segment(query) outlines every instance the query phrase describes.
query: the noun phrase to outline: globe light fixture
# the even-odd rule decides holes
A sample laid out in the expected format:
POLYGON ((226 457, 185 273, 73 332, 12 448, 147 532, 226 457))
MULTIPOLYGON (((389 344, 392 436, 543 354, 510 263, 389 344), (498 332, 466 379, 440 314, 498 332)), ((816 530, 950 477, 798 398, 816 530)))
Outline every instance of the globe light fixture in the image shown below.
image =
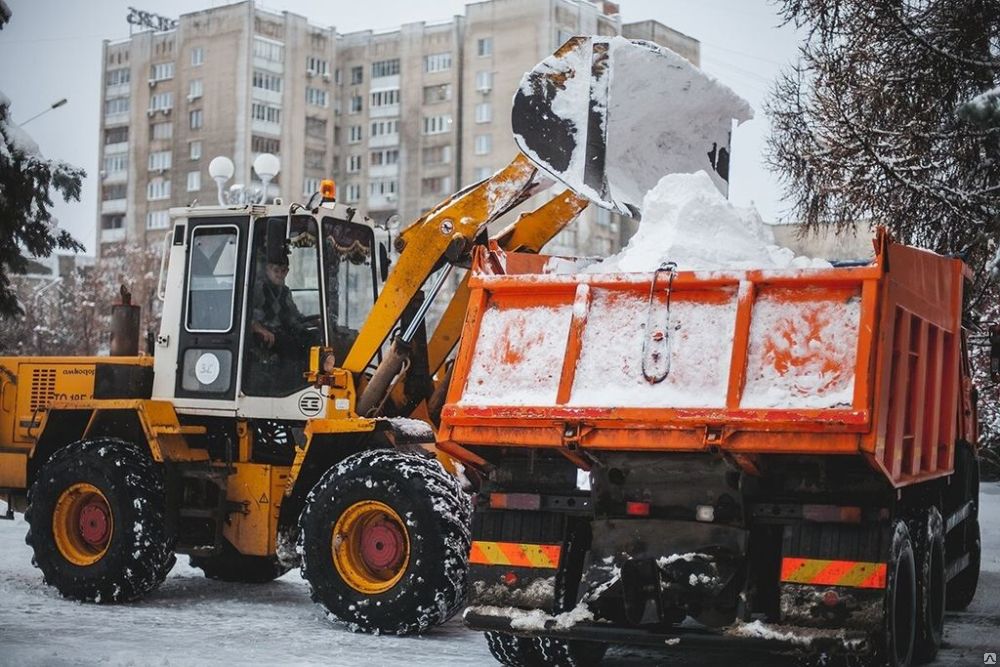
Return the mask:
POLYGON ((266 203, 269 184, 280 171, 280 161, 275 155, 268 153, 261 153, 254 159, 253 168, 262 182, 263 186, 262 202, 266 203))
POLYGON ((219 205, 224 207, 226 204, 223 194, 223 186, 233 175, 235 170, 233 162, 228 158, 224 156, 217 156, 210 161, 209 168, 209 174, 215 181, 217 185, 217 193, 219 205))

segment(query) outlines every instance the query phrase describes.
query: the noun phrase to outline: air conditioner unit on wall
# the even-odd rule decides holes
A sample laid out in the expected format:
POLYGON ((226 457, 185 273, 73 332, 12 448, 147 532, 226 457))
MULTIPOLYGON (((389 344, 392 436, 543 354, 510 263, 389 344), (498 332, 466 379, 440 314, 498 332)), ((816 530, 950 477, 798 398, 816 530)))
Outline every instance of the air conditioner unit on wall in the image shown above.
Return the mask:
POLYGON ((153 87, 157 84, 157 80, 155 79, 149 79, 148 82, 149 87, 153 87))

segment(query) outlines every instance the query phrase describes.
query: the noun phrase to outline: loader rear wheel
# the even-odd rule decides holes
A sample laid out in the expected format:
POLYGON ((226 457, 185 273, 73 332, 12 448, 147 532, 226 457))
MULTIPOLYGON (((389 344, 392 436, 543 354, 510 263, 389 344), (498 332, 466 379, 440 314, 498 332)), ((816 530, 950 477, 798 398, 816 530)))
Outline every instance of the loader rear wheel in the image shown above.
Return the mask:
POLYGON ((330 470, 314 486, 299 520, 303 578, 309 582, 314 600, 324 605, 331 619, 344 623, 350 630, 403 635, 422 632, 451 618, 464 603, 470 535, 471 504, 458 482, 435 460, 416 454, 387 450, 371 450, 354 454, 330 470))
POLYGON ((205 577, 210 579, 228 582, 251 583, 265 583, 275 580, 288 572, 291 568, 282 565, 275 556, 255 556, 242 554, 227 540, 223 542, 221 553, 211 556, 190 556, 189 560, 192 567, 200 568, 204 573, 205 577))
POLYGON ((545 663, 539 644, 539 639, 535 637, 522 637, 505 633, 495 632, 486 632, 485 635, 490 652, 497 661, 508 667, 539 667, 545 663))
POLYGON ((920 536, 917 542, 917 632, 914 650, 914 661, 918 663, 930 662, 936 656, 943 637, 945 606, 945 550, 943 521, 939 510, 932 506, 927 512, 924 520, 919 523, 920 536))
POLYGON ((59 450, 45 463, 29 493, 29 506, 25 515, 30 527, 25 541, 34 550, 34 562, 42 571, 45 580, 67 598, 103 603, 131 601, 142 597, 160 585, 174 562, 171 542, 165 530, 165 496, 162 472, 146 453, 130 443, 112 439, 99 439, 74 443, 59 450))

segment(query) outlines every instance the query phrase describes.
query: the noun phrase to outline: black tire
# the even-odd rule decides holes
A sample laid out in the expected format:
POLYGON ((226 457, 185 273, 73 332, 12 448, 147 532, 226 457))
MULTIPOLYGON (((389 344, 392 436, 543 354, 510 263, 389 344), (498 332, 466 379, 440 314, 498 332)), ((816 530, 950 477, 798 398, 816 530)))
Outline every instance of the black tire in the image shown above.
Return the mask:
POLYGON ((283 566, 276 556, 258 556, 241 554, 228 540, 224 540, 221 552, 213 556, 189 556, 191 566, 202 569, 206 578, 228 582, 253 583, 267 583, 279 578, 289 571, 291 567, 283 566))
POLYGON ((539 645, 539 639, 534 637, 522 637, 500 632, 486 632, 485 635, 490 652, 497 661, 508 667, 539 667, 545 664, 539 645))
POLYGON ((172 539, 167 534, 165 524, 166 505, 162 471, 145 450, 127 442, 113 439, 97 439, 73 443, 56 452, 44 465, 29 492, 29 505, 25 515, 30 527, 25 541, 34 551, 33 563, 41 569, 46 583, 53 586, 65 597, 100 603, 123 602, 139 599, 159 586, 175 562, 172 539), (94 512, 94 506, 104 511, 102 529, 97 546, 84 541, 84 511, 94 512), (74 514, 73 505, 80 497, 97 498, 102 496, 103 500, 85 506, 74 514), (78 559, 83 552, 89 558, 97 558, 94 562, 73 561, 68 554, 78 559), (60 525, 64 538, 57 541, 55 524, 60 525), (96 488, 100 495, 79 490, 96 488))
POLYGON ((555 667, 593 667, 600 665, 608 648, 607 644, 596 642, 591 642, 548 637, 538 639, 544 665, 555 667))
POLYGON ((966 609, 974 599, 977 590, 980 573, 981 555, 981 539, 979 520, 970 516, 966 521, 966 550, 970 557, 968 566, 946 584, 946 608, 950 611, 961 611, 966 609))
POLYGON ((912 663, 917 621, 916 579, 914 554, 908 528, 904 521, 898 519, 893 526, 891 547, 888 562, 888 573, 884 606, 884 625, 880 632, 871 637, 876 648, 877 664, 889 667, 906 667, 912 663))
POLYGON ((935 507, 931 507, 924 518, 917 525, 919 538, 916 545, 917 599, 917 631, 914 649, 914 662, 919 663, 931 662, 937 654, 943 637, 945 606, 945 579, 946 575, 944 527, 940 511, 935 507))
MULTIPOLYGON (((354 454, 324 474, 311 491, 299 520, 302 577, 309 582, 313 599, 325 607, 330 618, 355 631, 403 635, 423 632, 450 619, 464 604, 467 581, 467 560, 470 547, 471 502, 456 480, 433 458, 390 450, 371 450, 354 454), (380 520, 397 532, 386 552, 406 552, 387 569, 396 574, 376 583, 388 588, 367 591, 347 582, 336 557, 353 540, 334 535, 335 527, 356 509, 370 504, 388 508, 380 520)), ((369 548, 383 549, 377 541, 369 548)))

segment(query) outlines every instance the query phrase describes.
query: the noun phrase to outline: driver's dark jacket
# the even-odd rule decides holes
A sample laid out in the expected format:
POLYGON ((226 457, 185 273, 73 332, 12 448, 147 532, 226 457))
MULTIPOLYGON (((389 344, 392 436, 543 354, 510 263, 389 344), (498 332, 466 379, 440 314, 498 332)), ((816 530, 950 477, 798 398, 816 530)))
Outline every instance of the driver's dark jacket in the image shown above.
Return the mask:
POLYGON ((282 330, 287 334, 297 334, 301 328, 301 314, 294 302, 289 288, 284 285, 276 285, 267 279, 256 285, 253 292, 252 307, 253 320, 261 324, 273 333, 277 333, 282 330))

